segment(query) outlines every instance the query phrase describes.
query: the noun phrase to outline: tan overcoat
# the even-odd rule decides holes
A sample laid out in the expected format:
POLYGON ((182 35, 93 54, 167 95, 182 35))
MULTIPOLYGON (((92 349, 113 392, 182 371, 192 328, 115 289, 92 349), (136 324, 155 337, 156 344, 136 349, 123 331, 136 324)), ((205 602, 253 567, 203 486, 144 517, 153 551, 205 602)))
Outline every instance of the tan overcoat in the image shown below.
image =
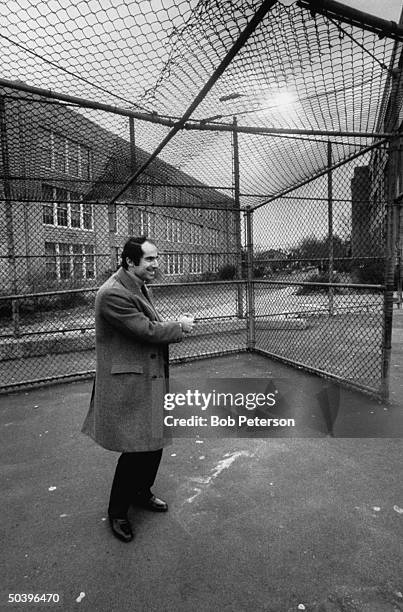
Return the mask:
POLYGON ((82 430, 104 448, 122 452, 153 451, 162 448, 167 442, 162 433, 164 380, 168 373, 168 343, 182 341, 183 334, 179 322, 163 322, 156 311, 151 299, 144 296, 141 290, 142 280, 127 273, 121 268, 102 285, 97 293, 95 304, 96 350, 96 375, 89 409, 82 430))

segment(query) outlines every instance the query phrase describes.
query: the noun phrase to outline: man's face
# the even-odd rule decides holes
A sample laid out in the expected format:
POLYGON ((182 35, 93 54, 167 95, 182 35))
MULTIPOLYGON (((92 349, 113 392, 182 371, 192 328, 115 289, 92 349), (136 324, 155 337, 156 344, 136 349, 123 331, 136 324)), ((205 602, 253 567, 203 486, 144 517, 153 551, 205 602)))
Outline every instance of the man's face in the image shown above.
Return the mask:
POLYGON ((141 279, 146 282, 151 282, 155 278, 158 267, 158 251, 156 246, 150 242, 146 241, 141 246, 143 252, 143 256, 140 260, 139 265, 133 265, 129 267, 129 271, 132 271, 135 275, 141 279))

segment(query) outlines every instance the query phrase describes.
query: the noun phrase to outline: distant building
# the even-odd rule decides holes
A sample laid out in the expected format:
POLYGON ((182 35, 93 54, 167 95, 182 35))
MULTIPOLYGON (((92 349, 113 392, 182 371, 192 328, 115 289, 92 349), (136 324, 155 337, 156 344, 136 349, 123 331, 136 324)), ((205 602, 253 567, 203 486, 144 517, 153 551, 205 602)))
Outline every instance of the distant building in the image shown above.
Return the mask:
MULTIPOLYGON (((359 268, 364 269, 372 265, 374 270, 373 282, 379 282, 383 281, 381 260, 385 257, 386 227, 386 208, 387 202, 391 197, 396 198, 403 192, 403 139, 401 139, 394 172, 390 176, 389 161, 389 151, 385 145, 372 151, 368 165, 355 168, 354 176, 351 182, 352 202, 352 225, 351 254, 356 275, 359 268), (361 262, 353 258, 362 258, 361 262)), ((396 42, 390 66, 390 70, 380 109, 380 119, 377 126, 377 132, 399 132, 403 134, 403 42, 396 42)), ((403 206, 401 201, 399 216, 400 216, 398 242, 396 254, 396 264, 400 264, 400 279, 402 274, 401 263, 403 255, 403 206)), ((371 281, 371 274, 361 275, 367 281, 371 281)), ((403 11, 399 22, 403 25, 403 11)), ((357 280, 362 280, 359 273, 357 280)))
POLYGON ((94 122, 87 119, 82 112, 13 90, 0 89, 0 123, 1 131, 0 184, 0 281, 2 294, 95 285, 116 269, 120 250, 128 236, 145 234, 155 239, 163 253, 164 281, 202 278, 205 273, 215 273, 224 265, 235 264, 235 255, 239 241, 239 217, 232 198, 204 185, 192 177, 157 159, 116 204, 108 207, 107 203, 133 172, 149 156, 146 152, 94 122))

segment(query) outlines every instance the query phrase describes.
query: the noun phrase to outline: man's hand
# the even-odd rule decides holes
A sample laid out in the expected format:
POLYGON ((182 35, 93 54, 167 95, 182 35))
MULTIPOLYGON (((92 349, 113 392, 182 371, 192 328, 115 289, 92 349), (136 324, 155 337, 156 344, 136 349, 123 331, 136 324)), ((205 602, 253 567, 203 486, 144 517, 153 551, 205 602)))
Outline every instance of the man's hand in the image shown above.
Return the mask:
POLYGON ((178 322, 181 323, 182 327, 184 333, 189 333, 193 330, 194 324, 194 317, 189 313, 185 313, 178 318, 178 322))

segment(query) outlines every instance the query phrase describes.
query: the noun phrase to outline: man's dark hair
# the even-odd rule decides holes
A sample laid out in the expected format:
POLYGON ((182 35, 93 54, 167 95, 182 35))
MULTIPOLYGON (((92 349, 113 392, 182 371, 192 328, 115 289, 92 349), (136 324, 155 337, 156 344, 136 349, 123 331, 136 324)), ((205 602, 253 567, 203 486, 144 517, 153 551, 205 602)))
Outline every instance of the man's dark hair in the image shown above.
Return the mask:
POLYGON ((127 259, 130 259, 135 265, 139 265, 141 259, 143 255, 142 244, 147 241, 152 244, 156 244, 146 236, 141 236, 139 237, 132 237, 127 240, 123 248, 121 256, 121 266, 127 271, 128 267, 127 259))

